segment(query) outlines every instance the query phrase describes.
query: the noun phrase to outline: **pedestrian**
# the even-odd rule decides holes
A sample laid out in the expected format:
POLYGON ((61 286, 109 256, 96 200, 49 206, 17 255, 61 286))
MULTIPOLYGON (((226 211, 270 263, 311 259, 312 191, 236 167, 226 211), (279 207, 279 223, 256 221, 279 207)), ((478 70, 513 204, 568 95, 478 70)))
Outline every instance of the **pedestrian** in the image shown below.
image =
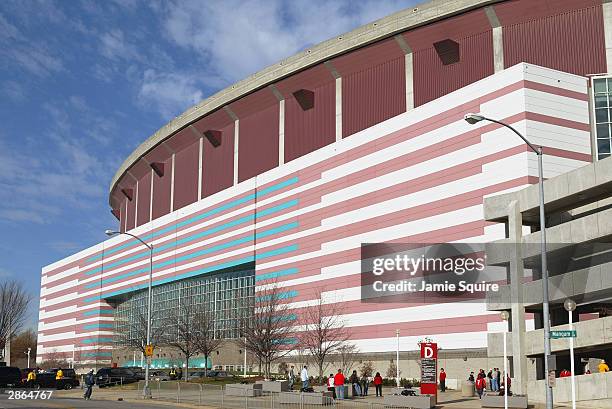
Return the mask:
POLYGON ((86 392, 85 390, 84 399, 86 400, 91 400, 92 390, 95 383, 94 375, 94 371, 95 370, 91 369, 85 378, 86 392))
POLYGON ((600 373, 609 372, 609 368, 607 364, 606 365, 606 361, 602 359, 600 362, 600 364, 598 366, 598 370, 600 373))
POLYGON ((488 370, 490 371, 487 374, 487 379, 488 385, 490 390, 493 391, 493 385, 492 378, 493 378, 492 374, 492 370, 488 370))
POLYGON ((289 389, 292 390, 295 382, 295 372, 293 364, 290 368, 289 375, 289 389))
POLYGON ((478 378, 476 380, 476 389, 480 400, 482 397, 484 391, 486 387, 486 382, 484 377, 479 374, 478 378))
POLYGON ((368 374, 364 373, 361 379, 362 389, 362 396, 368 396, 368 391, 370 380, 368 374))
POLYGON ((353 397, 357 396, 361 396, 361 390, 359 378, 356 370, 354 370, 351 375, 349 379, 349 383, 352 385, 352 395, 353 397))
POLYGON ((170 371, 169 374, 170 380, 176 380, 176 376, 177 376, 176 370, 174 366, 172 366, 170 371))
POLYGON ((36 370, 32 369, 31 369, 29 373, 27 375, 27 387, 30 388, 34 388, 36 381, 36 370))
POLYGON ((63 371, 61 367, 60 367, 56 373, 56 375, 55 379, 58 380, 62 379, 63 377, 63 371))
POLYGON ((470 372, 470 374, 468 378, 468 381, 473 382, 475 382, 474 373, 475 372, 470 372))
POLYGON ((305 364, 301 372, 302 390, 305 391, 309 386, 309 378, 308 374, 307 367, 305 364))
POLYGON ((176 376, 177 380, 181 380, 183 375, 183 371, 182 371, 181 367, 178 367, 176 371, 176 376))
POLYGON ((565 369, 564 369, 560 372, 559 376, 560 378, 567 377, 571 376, 571 372, 569 370, 565 369))
POLYGON ((496 370, 494 373, 494 377, 496 378, 497 388, 499 391, 501 384, 501 372, 499 368, 496 368, 496 370))
POLYGON ((492 372, 491 373, 491 390, 494 391, 499 391, 499 387, 497 375, 496 374, 497 368, 493 368, 492 372))
POLYGON ((445 382, 446 378, 446 373, 442 367, 440 373, 439 377, 440 383, 440 388, 441 392, 445 392, 446 388, 445 382))
POLYGON ((383 381, 382 377, 379 372, 377 372, 373 380, 374 386, 375 384, 376 397, 380 396, 380 397, 384 396, 382 394, 382 385, 383 381))
POLYGON ((342 372, 342 369, 338 369, 338 371, 334 377, 334 387, 335 385, 337 399, 342 400, 344 399, 344 388, 345 378, 342 372))
POLYGON ((333 399, 336 399, 336 391, 334 381, 334 377, 333 373, 329 375, 327 382, 328 391, 331 391, 333 395, 333 399))

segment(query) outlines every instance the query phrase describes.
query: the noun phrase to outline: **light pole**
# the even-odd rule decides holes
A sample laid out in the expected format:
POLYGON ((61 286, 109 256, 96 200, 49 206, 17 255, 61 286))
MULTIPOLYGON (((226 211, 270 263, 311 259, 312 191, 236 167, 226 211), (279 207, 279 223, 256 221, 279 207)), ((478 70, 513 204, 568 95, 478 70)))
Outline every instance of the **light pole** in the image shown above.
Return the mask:
POLYGON ((30 359, 31 349, 32 348, 28 347, 26 352, 25 353, 27 356, 27 368, 30 368, 30 359))
POLYGON ((507 323, 509 319, 509 314, 507 311, 503 311, 499 314, 503 322, 504 320, 503 343, 503 355, 504 373, 503 377, 504 383, 504 409, 508 409, 508 383, 507 364, 508 360, 507 355, 507 333, 508 327, 507 323))
POLYGON ((399 359, 400 339, 399 337, 400 333, 400 329, 396 329, 397 346, 396 351, 396 385, 399 389, 400 385, 400 378, 399 359))
POLYGON ((549 364, 549 357, 551 356, 550 333, 549 300, 548 277, 546 249, 546 227, 545 218, 544 195, 543 163, 542 161, 543 151, 541 146, 537 148, 528 141, 524 136, 511 126, 503 122, 494 119, 488 118, 480 114, 469 113, 463 118, 470 124, 474 124, 483 120, 499 124, 511 130, 523 140, 536 154, 538 158, 539 188, 539 210, 541 241, 541 264, 542 276, 543 298, 543 315, 544 337, 544 361, 546 377, 546 409, 553 409, 553 397, 552 388, 548 382, 549 364))
MULTIPOLYGON (((152 297, 152 283, 153 261, 153 245, 147 243, 137 236, 130 233, 110 230, 106 230, 105 234, 110 237, 120 234, 128 235, 136 239, 149 249, 150 256, 149 259, 149 269, 148 292, 147 322, 146 335, 146 339, 147 345, 150 345, 151 319, 152 297)), ((143 398, 148 399, 152 397, 149 385, 149 378, 150 360, 147 358, 145 373, 145 385, 143 391, 143 398)))
MULTIPOLYGON (((575 381, 574 345, 573 338, 571 335, 569 339, 570 355, 571 387, 572 405, 572 409, 576 409, 575 381)), ((564 302, 564 308, 568 311, 569 325, 569 330, 572 331, 573 329, 573 312, 576 308, 576 303, 571 299, 566 299, 564 302)))

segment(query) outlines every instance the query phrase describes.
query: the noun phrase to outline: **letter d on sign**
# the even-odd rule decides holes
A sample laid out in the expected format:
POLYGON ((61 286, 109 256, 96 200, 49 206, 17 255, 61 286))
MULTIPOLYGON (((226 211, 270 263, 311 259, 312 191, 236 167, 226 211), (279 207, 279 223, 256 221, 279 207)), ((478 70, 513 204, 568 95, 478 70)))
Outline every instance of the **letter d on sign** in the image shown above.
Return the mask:
POLYGON ((424 352, 423 357, 426 358, 433 358, 434 354, 433 348, 430 346, 425 346, 424 348, 424 352))

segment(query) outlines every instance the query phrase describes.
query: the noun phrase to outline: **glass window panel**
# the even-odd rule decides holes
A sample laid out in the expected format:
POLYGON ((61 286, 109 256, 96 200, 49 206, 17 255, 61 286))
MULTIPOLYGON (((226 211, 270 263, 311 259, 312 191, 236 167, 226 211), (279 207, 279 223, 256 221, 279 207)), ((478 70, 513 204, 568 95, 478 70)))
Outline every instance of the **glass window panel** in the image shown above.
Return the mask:
POLYGON ((610 153, 610 139, 598 139, 597 142, 598 149, 598 153, 601 154, 610 153))
POLYGON ((612 92, 612 77, 609 77, 607 80, 607 86, 608 92, 612 92))
POLYGON ((598 160, 599 158, 600 160, 606 158, 610 156, 610 154, 599 154, 598 156, 598 160))
POLYGON ((598 94, 596 95, 595 96, 595 106, 596 108, 600 108, 607 107, 608 105, 608 95, 604 94, 598 94))
POLYGON ((608 109, 604 109, 606 108, 602 109, 596 109, 596 121, 597 123, 608 122, 608 109))
POLYGON ((597 138, 609 138, 610 136, 610 125, 608 124, 597 124, 596 127, 597 138))
POLYGON ((607 92, 606 85, 606 79, 594 79, 594 87, 595 93, 603 93, 607 92))

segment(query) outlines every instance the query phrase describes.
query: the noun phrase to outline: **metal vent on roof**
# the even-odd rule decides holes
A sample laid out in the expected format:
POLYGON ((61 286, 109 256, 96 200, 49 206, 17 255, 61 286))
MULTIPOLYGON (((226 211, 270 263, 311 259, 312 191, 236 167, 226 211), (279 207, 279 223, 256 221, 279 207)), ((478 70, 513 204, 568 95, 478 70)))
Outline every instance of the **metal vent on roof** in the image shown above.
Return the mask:
POLYGON ((127 199, 128 198, 131 202, 133 198, 133 189, 121 189, 121 191, 127 199))
POLYGON ((163 177, 164 173, 164 163, 160 162, 154 162, 150 164, 150 166, 157 175, 159 177, 163 177))
POLYGON ((222 137, 222 131, 216 130, 205 130, 204 135, 213 146, 213 147, 217 147, 221 145, 222 137))
POLYGON ((315 97, 314 99, 314 92, 306 89, 301 89, 292 93, 293 95, 300 106, 304 111, 314 108, 315 97))
POLYGON ((449 65, 460 61, 460 52, 458 43, 450 39, 446 39, 435 43, 433 45, 443 65, 449 65))

